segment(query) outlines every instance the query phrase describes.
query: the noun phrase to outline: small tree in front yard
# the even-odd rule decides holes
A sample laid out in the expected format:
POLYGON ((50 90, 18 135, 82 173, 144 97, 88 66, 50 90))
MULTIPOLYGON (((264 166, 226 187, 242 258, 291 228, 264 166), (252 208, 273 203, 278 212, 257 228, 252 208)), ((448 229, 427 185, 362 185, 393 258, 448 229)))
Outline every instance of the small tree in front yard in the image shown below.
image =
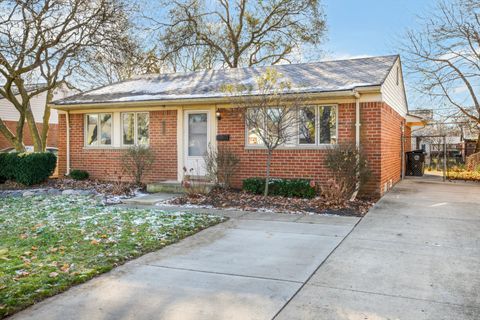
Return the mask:
POLYGON ((248 141, 250 145, 255 145, 266 150, 267 155, 266 164, 266 179, 264 195, 268 195, 272 155, 274 150, 283 145, 286 145, 298 136, 297 130, 299 122, 299 117, 298 113, 307 98, 301 94, 291 94, 291 83, 273 68, 267 68, 264 74, 260 75, 256 80, 256 84, 250 87, 234 85, 228 85, 225 90, 232 93, 232 103, 241 113, 244 118, 248 133, 248 141))
POLYGON ((155 160, 155 156, 149 147, 143 146, 134 146, 127 149, 122 156, 121 160, 123 169, 130 175, 134 178, 136 184, 140 185, 142 181, 142 177, 151 169, 155 160))

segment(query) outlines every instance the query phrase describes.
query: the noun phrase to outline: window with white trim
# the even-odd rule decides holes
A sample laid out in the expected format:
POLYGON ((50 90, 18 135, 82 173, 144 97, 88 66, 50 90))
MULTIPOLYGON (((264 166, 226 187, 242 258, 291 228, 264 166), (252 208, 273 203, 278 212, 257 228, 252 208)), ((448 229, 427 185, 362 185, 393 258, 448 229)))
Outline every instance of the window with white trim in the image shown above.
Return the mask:
POLYGON ((126 112, 121 114, 121 130, 122 136, 121 141, 123 146, 144 145, 149 145, 149 112, 126 112))
POLYGON ((112 146, 113 113, 100 113, 98 114, 85 114, 85 146, 112 146))
POLYGON ((337 107, 333 106, 319 106, 317 110, 318 116, 318 120, 319 124, 318 126, 319 130, 318 137, 318 144, 337 144, 337 107))
MULTIPOLYGON (((297 130, 297 137, 294 141, 290 141, 283 147, 308 147, 335 144, 337 143, 337 106, 331 105, 312 105, 298 109, 297 115, 298 117, 298 128, 290 128, 293 130, 297 130)), ((263 146, 263 143, 259 136, 260 130, 269 130, 268 121, 264 121, 265 123, 262 128, 246 128, 246 140, 247 146, 263 146)), ((255 113, 255 109, 250 109, 246 112, 255 113)), ((275 108, 272 108, 272 115, 275 115, 275 108)), ((263 113, 257 112, 260 116, 263 113)))
POLYGON ((337 144, 337 106, 307 106, 299 110, 299 126, 298 145, 310 145, 312 146, 319 145, 337 144))
POLYGON ((316 145, 317 121, 316 122, 317 115, 317 107, 311 106, 310 106, 299 109, 299 128, 298 143, 301 145, 316 145))
POLYGON ((251 108, 245 111, 249 113, 248 117, 258 117, 259 120, 256 122, 264 124, 259 128, 252 128, 254 127, 247 128, 247 144, 253 146, 261 146, 264 144, 260 136, 262 131, 265 130, 265 119, 260 119, 260 118, 263 114, 256 109, 252 108, 251 108))

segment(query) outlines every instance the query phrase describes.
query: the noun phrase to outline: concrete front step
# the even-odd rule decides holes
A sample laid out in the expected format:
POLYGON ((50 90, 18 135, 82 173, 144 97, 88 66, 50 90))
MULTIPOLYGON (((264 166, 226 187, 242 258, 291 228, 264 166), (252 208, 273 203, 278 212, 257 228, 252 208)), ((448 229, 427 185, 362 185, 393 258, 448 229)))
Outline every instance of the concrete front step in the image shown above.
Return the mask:
POLYGON ((185 190, 181 183, 177 181, 164 181, 160 182, 152 183, 147 184, 147 192, 152 193, 183 193, 186 191, 185 190))
POLYGON ((136 205, 154 205, 160 202, 164 202, 164 201, 172 199, 179 196, 179 194, 169 193, 152 193, 154 194, 144 195, 128 199, 125 199, 121 202, 125 204, 136 205))
MULTIPOLYGON (((175 181, 163 181, 159 182, 147 184, 147 192, 152 193, 185 193, 186 191, 185 187, 182 186, 181 182, 175 181)), ((207 192, 211 190, 214 186, 214 183, 207 182, 200 180, 191 180, 190 185, 194 188, 200 188, 207 192)))

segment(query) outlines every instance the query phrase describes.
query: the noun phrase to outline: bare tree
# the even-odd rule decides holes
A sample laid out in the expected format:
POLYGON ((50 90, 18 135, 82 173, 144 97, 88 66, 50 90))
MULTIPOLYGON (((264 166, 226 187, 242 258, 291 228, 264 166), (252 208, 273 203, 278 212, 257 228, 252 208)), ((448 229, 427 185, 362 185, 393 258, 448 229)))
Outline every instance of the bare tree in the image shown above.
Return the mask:
POLYGON ((264 196, 268 195, 272 156, 274 150, 281 146, 285 146, 298 136, 298 129, 301 117, 301 113, 308 97, 302 94, 297 94, 293 95, 291 91, 291 83, 275 70, 271 68, 267 68, 264 74, 260 75, 256 80, 256 85, 250 87, 246 87, 241 85, 230 84, 225 86, 225 91, 232 93, 232 104, 243 115, 248 132, 248 138, 257 140, 257 144, 261 147, 266 149, 267 156, 266 163, 266 178, 264 196))
POLYGON ((184 47, 174 52, 169 52, 169 50, 164 47, 158 50, 160 51, 159 57, 162 66, 162 70, 174 72, 193 72, 203 70, 209 70, 215 68, 215 59, 213 50, 206 47, 184 47))
MULTIPOLYGON (((422 92, 426 93, 442 102, 446 102, 455 107, 470 120, 480 125, 480 105, 477 86, 480 80, 480 2, 476 0, 455 0, 451 2, 439 0, 436 9, 430 16, 424 17, 424 25, 422 30, 409 30, 406 36, 404 61, 411 74, 417 81, 417 87, 422 92)), ((480 133, 477 142, 476 152, 480 152, 480 133)))
POLYGON ((168 14, 162 17, 166 22, 159 18, 150 17, 160 32, 160 39, 163 57, 167 58, 172 55, 179 57, 184 56, 182 52, 188 48, 199 48, 202 57, 218 66, 233 68, 242 66, 265 65, 272 65, 282 62, 289 62, 293 57, 293 52, 305 45, 317 46, 323 38, 326 27, 324 15, 319 0, 271 0, 267 1, 229 0, 217 0, 208 2, 203 0, 174 0, 163 3, 169 9, 168 14))
POLYGON ((53 0, 25 0, 21 1, 5 0, 0 3, 0 67, 0 95, 9 101, 20 114, 20 118, 17 123, 16 134, 9 130, 0 117, 0 131, 18 151, 24 150, 22 131, 26 121, 32 137, 35 152, 45 150, 50 112, 48 105, 45 109, 42 133, 38 130, 29 101, 35 96, 47 91, 47 103, 52 98, 54 90, 70 76, 78 65, 78 61, 74 59, 79 56, 88 48, 104 46, 118 35, 118 24, 124 15, 123 4, 115 0, 71 0, 67 1, 53 0), (29 83, 44 82, 45 86, 39 86, 31 90, 29 83))

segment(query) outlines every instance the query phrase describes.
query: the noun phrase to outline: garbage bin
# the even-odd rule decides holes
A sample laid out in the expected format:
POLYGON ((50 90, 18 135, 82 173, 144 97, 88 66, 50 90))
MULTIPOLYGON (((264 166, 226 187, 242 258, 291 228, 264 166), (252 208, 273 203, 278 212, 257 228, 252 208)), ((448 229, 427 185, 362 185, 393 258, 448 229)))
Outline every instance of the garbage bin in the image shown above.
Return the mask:
POLYGON ((424 172, 424 168, 425 156, 423 150, 416 150, 414 151, 406 152, 406 175, 409 176, 423 176, 424 172))

